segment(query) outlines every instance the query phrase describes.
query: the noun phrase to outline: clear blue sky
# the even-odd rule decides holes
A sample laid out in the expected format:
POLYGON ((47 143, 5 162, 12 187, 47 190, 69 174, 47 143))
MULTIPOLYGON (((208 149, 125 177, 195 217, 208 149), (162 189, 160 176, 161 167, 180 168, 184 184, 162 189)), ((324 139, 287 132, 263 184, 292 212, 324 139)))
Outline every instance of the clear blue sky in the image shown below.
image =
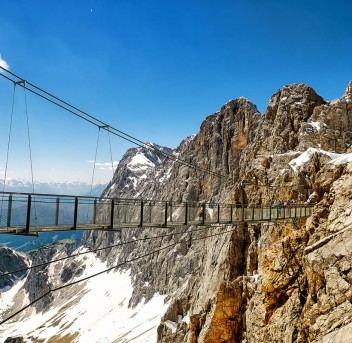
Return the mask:
MULTIPOLYGON (((270 95, 286 84, 302 82, 310 85, 327 100, 340 97, 352 76, 352 27, 351 23, 352 3, 346 0, 327 1, 237 0, 181 0, 177 1, 151 0, 86 0, 40 0, 0 0, 0 54, 12 71, 109 123, 145 141, 153 141, 161 145, 176 147, 183 138, 198 131, 201 123, 206 116, 218 110, 227 100, 242 96, 249 98, 263 114, 270 95)), ((78 180, 91 182, 92 164, 86 161, 93 160, 97 133, 95 128, 33 97, 28 94, 28 110, 31 126, 34 169, 34 178, 41 180, 78 180)), ((24 110, 24 93, 19 88, 16 95, 14 129, 9 162, 9 177, 30 179, 24 110)), ((11 110, 12 86, 0 77, 0 168, 5 167, 9 115, 11 110)), ((117 161, 130 145, 116 138, 112 138, 113 159, 117 161)), ((103 164, 110 160, 107 136, 103 134, 97 159, 103 164)), ((106 181, 111 177, 111 170, 98 170, 95 182, 106 181)))

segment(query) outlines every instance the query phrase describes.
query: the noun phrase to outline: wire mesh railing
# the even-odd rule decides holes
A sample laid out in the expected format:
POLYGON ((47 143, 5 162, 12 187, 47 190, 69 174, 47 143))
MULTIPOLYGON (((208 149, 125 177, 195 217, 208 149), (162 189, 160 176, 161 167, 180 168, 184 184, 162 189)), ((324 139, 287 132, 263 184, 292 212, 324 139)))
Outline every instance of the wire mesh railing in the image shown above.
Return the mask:
POLYGON ((77 196, 4 192, 0 192, 0 229, 2 233, 20 229, 25 233, 48 230, 74 230, 78 228, 104 228, 111 229, 126 226, 136 227, 149 226, 161 226, 166 227, 178 225, 200 225, 227 224, 245 222, 280 220, 306 217, 312 214, 312 205, 302 204, 295 204, 288 207, 247 207, 243 205, 190 202, 180 202, 114 198, 102 198, 83 196, 77 196))

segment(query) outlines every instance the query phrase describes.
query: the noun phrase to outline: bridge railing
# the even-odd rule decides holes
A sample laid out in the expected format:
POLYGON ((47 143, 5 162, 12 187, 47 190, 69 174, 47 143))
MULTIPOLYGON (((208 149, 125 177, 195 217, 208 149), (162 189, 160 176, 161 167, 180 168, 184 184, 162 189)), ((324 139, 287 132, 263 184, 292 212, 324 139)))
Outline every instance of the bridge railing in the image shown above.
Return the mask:
POLYGON ((306 217, 312 213, 312 205, 299 204, 289 207, 277 207, 263 208, 240 206, 229 204, 203 203, 195 202, 180 203, 176 202, 133 199, 98 198, 96 197, 22 193, 10 192, 0 192, 0 231, 3 232, 15 228, 23 229, 26 234, 32 231, 87 228, 111 228, 125 226, 155 226, 194 225, 203 225, 220 224, 277 220, 306 217))

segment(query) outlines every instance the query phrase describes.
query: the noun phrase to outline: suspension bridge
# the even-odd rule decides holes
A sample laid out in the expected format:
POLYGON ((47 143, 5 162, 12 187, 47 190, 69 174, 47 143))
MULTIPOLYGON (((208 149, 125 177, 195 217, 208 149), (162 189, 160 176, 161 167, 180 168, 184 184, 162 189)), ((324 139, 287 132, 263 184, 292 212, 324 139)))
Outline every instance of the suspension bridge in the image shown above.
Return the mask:
MULTIPOLYGON (((31 152, 30 134, 28 116, 26 109, 29 155, 33 191, 29 193, 5 191, 8 161, 11 139, 12 120, 15 96, 13 96, 12 110, 9 130, 3 188, 0 192, 0 234, 13 234, 39 237, 38 233, 72 230, 93 230, 118 231, 124 228, 141 228, 145 227, 170 228, 183 227, 182 235, 191 235, 204 229, 217 229, 216 226, 232 225, 230 228, 220 227, 219 232, 207 233, 199 237, 193 238, 193 242, 233 232, 239 224, 244 223, 250 224, 291 220, 296 222, 311 215, 313 210, 313 205, 295 203, 288 206, 256 207, 250 207, 246 205, 211 203, 191 201, 186 202, 166 201, 151 199, 136 199, 116 198, 103 196, 97 197, 76 195, 40 194, 35 192, 31 152)), ((157 148, 156 146, 148 144, 109 125, 21 78, 13 73, 5 70, 0 67, 6 74, 0 72, 0 76, 13 83, 15 92, 16 87, 20 87, 88 122, 98 128, 98 136, 95 154, 92 180, 93 184, 100 130, 106 130, 109 136, 110 156, 111 152, 110 134, 115 135, 136 145, 147 149, 174 162, 185 166, 199 172, 227 181, 228 176, 217 173, 209 169, 205 169, 157 148)), ((54 288, 50 288, 30 303, 0 321, 0 325, 4 324, 32 305, 54 292, 126 265, 164 250, 177 247, 178 239, 142 255, 131 257, 104 270, 54 288)), ((2 276, 15 275, 19 272, 49 265, 66 259, 115 247, 134 243, 138 240, 143 241, 174 236, 174 229, 169 232, 161 235, 136 238, 93 250, 79 252, 35 265, 3 273, 2 276)), ((111 155, 112 170, 113 164, 111 155)))
POLYGON ((0 211, 1 219, 0 233, 25 234, 34 234, 38 232, 82 229, 83 230, 117 230, 123 227, 171 227, 187 225, 201 226, 225 224, 237 224, 245 222, 251 223, 267 221, 273 221, 304 218, 312 215, 312 205, 296 204, 289 207, 247 207, 243 205, 208 203, 163 201, 133 199, 111 198, 101 198, 95 197, 24 193, 2 192, 0 196, 1 207, 0 211))
POLYGON ((181 225, 191 225, 200 226, 226 224, 236 224, 246 222, 256 222, 304 218, 310 216, 312 212, 312 206, 304 204, 298 204, 288 207, 248 207, 244 205, 239 206, 228 204, 164 201, 144 199, 134 199, 48 194, 35 194, 29 124, 26 95, 27 91, 97 127, 99 132, 95 154, 92 182, 93 183, 100 131, 105 130, 109 134, 110 156, 111 152, 110 134, 115 135, 136 145, 147 149, 174 162, 218 178, 227 180, 228 176, 217 173, 209 169, 205 169, 164 151, 151 144, 146 143, 126 133, 111 126, 95 117, 1 67, 0 76, 13 83, 13 94, 18 86, 23 88, 25 97, 30 165, 33 188, 31 193, 5 192, 9 152, 11 140, 12 121, 15 95, 13 99, 11 118, 8 138, 5 173, 2 192, 0 190, 0 233, 30 235, 45 231, 74 230, 80 229, 89 230, 99 229, 106 230, 115 230, 124 227, 173 227, 181 225))

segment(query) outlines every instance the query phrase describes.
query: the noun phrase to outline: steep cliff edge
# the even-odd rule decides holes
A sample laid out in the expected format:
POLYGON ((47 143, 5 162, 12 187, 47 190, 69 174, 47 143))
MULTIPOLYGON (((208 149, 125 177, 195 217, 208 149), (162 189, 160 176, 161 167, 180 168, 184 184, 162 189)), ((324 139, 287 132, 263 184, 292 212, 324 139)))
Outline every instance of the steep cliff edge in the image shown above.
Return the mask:
MULTIPOLYGON (((328 339, 337 339, 348 332, 351 321, 347 314, 350 304, 350 265, 345 261, 340 269, 335 262, 340 259, 334 256, 341 250, 335 242, 346 244, 341 260, 349 261, 348 221, 351 207, 348 191, 350 165, 343 161, 351 146, 351 82, 341 99, 328 102, 323 99, 311 88, 303 84, 289 85, 278 91, 270 98, 265 114, 261 116, 254 105, 244 98, 233 100, 222 107, 220 111, 206 118, 198 134, 185 141, 174 153, 190 162, 228 176, 224 181, 167 160, 157 166, 140 186, 138 194, 141 198, 187 201, 213 201, 239 203, 250 205, 273 205, 278 199, 317 202, 315 213, 308 221, 246 225, 236 227, 208 228, 207 231, 180 235, 174 230, 169 238, 145 245, 136 243, 132 249, 119 251, 116 255, 121 258, 157 248, 167 241, 178 243, 174 250, 163 252, 144 262, 144 273, 139 266, 133 264, 134 294, 130 305, 137 304, 143 296, 149 297, 156 292, 172 295, 170 305, 158 330, 158 342, 311 342, 328 339), (346 215, 338 215, 341 226, 330 220, 328 215, 347 207, 346 215), (340 298, 333 300, 334 287, 327 286, 328 282, 341 284, 340 298), (331 200, 332 194, 340 191, 342 198, 331 200), (325 254, 324 262, 316 263, 320 254, 325 254), (337 188, 340 183, 346 187, 345 192, 337 188), (333 281, 327 280, 326 272, 333 281), (344 321, 336 320, 343 315, 344 321), (330 240, 324 243, 325 236, 330 240)), ((122 230, 124 238, 139 237, 145 233, 122 230)), ((102 258, 112 259, 110 254, 102 258)))
MULTIPOLYGON (((92 324, 91 331, 108 317, 113 329, 136 317, 151 303, 155 307, 153 317, 144 322, 154 321, 147 330, 154 331, 157 324, 157 342, 214 343, 229 342, 348 342, 352 339, 351 282, 351 210, 352 152, 351 148, 352 112, 352 81, 340 100, 326 101, 308 86, 301 84, 289 85, 278 91, 271 97, 264 115, 260 115, 255 105, 245 98, 231 100, 217 112, 207 117, 201 125, 199 133, 184 140, 177 149, 158 148, 183 160, 224 176, 219 178, 152 153, 147 147, 130 149, 121 160, 113 179, 103 194, 112 197, 119 197, 198 202, 204 201, 263 206, 276 204, 278 200, 315 203, 314 214, 307 220, 203 227, 181 226, 173 228, 123 228, 117 232, 107 231, 96 231, 85 234, 83 250, 118 245, 113 248, 100 251, 86 259, 67 261, 40 271, 50 287, 59 286, 88 274, 95 263, 102 269, 144 256, 135 262, 123 264, 117 272, 109 274, 99 283, 98 277, 59 291, 57 295, 35 309, 39 313, 50 313, 45 327, 52 329, 56 339, 69 337, 73 341, 84 340, 85 331, 77 328, 89 311, 82 308, 82 301, 101 288, 101 301, 110 305, 103 313, 98 305, 99 318, 92 324), (131 284, 130 293, 124 293, 120 286, 128 279, 131 284), (117 320, 120 306, 129 315, 123 320, 117 320), (109 301, 118 293, 124 294, 119 300, 109 301), (156 299, 162 300, 163 306, 156 307, 156 299), (80 313, 73 312, 80 307, 80 313)), ((131 342, 140 342, 146 337, 132 332, 140 325, 135 325, 116 338, 121 340, 129 338, 131 342)), ((26 290, 27 297, 36 278, 28 276, 26 290)), ((33 337, 43 339, 44 332, 39 325, 33 337)))

